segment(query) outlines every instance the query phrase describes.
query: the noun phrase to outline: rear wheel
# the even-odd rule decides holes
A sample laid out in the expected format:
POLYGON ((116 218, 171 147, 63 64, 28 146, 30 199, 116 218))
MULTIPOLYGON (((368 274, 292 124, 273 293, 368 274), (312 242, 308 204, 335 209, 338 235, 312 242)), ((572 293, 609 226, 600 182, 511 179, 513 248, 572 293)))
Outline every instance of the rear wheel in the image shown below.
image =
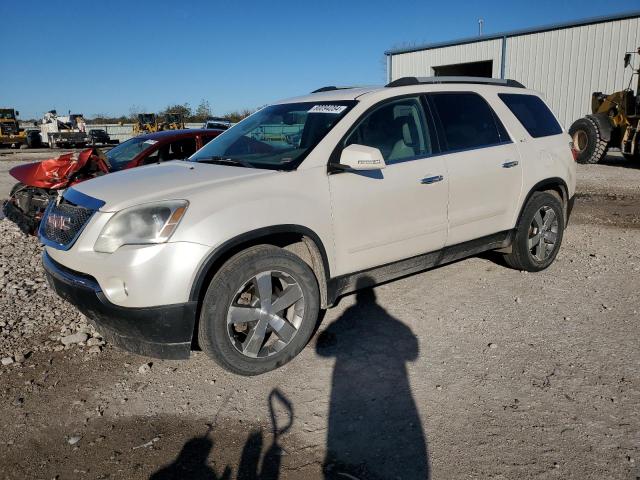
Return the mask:
POLYGON ((316 278, 309 266, 296 255, 275 246, 263 245, 247 249, 233 257, 217 272, 207 290, 201 312, 198 335, 199 343, 204 352, 225 369, 241 375, 256 375, 278 368, 293 359, 304 347, 313 333, 317 321, 319 309, 319 292, 316 278))
POLYGON ((608 147, 608 142, 603 139, 599 128, 596 122, 592 119, 588 117, 584 117, 575 121, 570 127, 569 132, 572 138, 574 148, 577 153, 577 162, 585 164, 593 164, 597 163, 605 157, 608 147))
POLYGON ((513 241, 511 253, 504 256, 508 265, 516 269, 536 272, 547 268, 554 260, 557 255, 562 241, 564 229, 564 217, 562 205, 557 196, 548 192, 535 192, 527 203, 519 221, 513 241))

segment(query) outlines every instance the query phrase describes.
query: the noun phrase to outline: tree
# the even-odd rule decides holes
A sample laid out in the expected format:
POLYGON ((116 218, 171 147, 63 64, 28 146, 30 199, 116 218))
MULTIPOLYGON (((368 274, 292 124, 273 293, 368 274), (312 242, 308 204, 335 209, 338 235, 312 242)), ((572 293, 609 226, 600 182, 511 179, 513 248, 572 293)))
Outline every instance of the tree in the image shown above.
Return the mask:
POLYGON ((240 121, 255 112, 249 109, 245 109, 243 110, 230 112, 223 116, 227 119, 227 120, 233 123, 236 123, 240 121))
POLYGON ((187 121, 192 117, 192 112, 191 108, 188 103, 182 104, 168 105, 163 111, 159 112, 159 115, 162 116, 166 115, 168 113, 176 113, 181 114, 183 118, 187 121))
POLYGON ((202 99, 200 103, 196 109, 195 113, 191 120, 195 122, 203 122, 212 116, 212 112, 210 104, 206 99, 202 99))

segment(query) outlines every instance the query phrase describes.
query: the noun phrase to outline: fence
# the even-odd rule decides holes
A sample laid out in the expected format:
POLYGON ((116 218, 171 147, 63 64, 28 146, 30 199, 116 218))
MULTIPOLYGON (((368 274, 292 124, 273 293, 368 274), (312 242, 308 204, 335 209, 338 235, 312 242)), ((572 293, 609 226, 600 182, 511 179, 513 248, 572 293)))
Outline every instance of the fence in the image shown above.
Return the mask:
MULTIPOLYGON (((121 143, 133 137, 133 124, 90 124, 92 125, 86 124, 86 130, 95 129, 104 129, 112 140, 119 140, 121 143)), ((188 129, 199 129, 202 127, 202 123, 186 123, 185 126, 188 129)), ((21 128, 30 129, 39 129, 30 123, 21 123, 21 128)))

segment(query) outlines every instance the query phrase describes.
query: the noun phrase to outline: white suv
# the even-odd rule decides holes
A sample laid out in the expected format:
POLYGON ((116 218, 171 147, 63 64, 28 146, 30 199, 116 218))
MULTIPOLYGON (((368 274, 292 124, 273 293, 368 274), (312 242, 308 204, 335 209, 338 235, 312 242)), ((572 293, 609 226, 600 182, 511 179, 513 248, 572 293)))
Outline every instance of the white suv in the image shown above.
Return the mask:
POLYGON ((165 358, 188 358, 195 338, 202 349, 225 369, 244 375, 260 374, 285 364, 302 350, 314 331, 320 309, 331 307, 339 296, 357 289, 488 250, 500 250, 512 267, 534 272, 549 267, 558 253, 574 196, 576 167, 568 136, 538 94, 508 80, 405 78, 380 88, 324 88, 309 95, 267 106, 217 137, 189 158, 115 173, 73 186, 48 207, 39 232, 46 247, 42 257, 50 282, 58 293, 82 310, 109 341, 131 352, 165 358))

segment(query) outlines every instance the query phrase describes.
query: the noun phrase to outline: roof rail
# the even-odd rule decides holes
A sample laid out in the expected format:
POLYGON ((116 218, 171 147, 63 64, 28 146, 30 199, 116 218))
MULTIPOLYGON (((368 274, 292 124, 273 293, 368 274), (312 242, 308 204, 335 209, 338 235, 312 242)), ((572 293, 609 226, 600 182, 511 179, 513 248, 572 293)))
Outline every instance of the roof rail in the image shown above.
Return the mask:
POLYGON ((347 89, 351 89, 356 87, 348 86, 326 86, 317 89, 311 92, 312 93, 317 93, 329 91, 347 89))
POLYGON ((499 79, 482 77, 460 76, 440 76, 438 77, 401 77, 387 84, 386 87, 394 87, 427 84, 447 84, 451 83, 470 84, 479 84, 496 85, 519 88, 527 88, 522 84, 516 80, 508 79, 499 79))

